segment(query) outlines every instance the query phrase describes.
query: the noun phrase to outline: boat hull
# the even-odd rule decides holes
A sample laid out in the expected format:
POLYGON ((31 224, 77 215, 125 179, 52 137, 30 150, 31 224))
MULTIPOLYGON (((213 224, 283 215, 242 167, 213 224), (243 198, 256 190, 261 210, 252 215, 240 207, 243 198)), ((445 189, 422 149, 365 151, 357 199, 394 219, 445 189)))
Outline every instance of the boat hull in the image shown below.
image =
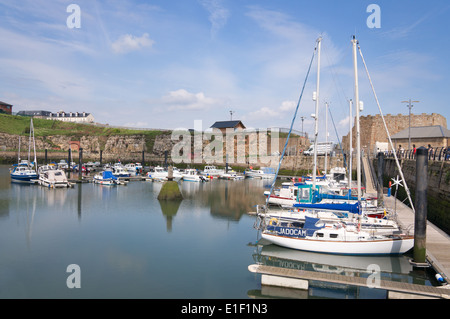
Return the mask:
POLYGON ((55 183, 43 180, 39 180, 39 184, 42 186, 50 188, 66 188, 70 187, 70 184, 67 182, 59 183, 55 183))
POLYGON ((268 233, 263 233, 261 237, 276 245, 287 248, 305 251, 333 254, 348 255, 393 255, 404 254, 414 246, 414 240, 412 236, 388 239, 369 241, 344 241, 322 240, 306 238, 295 238, 276 235, 268 233))
POLYGON ((23 175, 11 174, 11 182, 20 183, 34 183, 38 180, 38 176, 37 174, 23 175))

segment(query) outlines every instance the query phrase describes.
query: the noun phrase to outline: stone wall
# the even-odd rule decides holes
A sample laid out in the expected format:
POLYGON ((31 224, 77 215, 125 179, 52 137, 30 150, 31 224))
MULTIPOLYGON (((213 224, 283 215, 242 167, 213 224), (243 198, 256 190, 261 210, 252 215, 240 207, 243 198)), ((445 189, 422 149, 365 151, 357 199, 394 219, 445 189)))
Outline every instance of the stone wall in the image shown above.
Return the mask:
MULTIPOLYGON (((388 136, 383 123, 381 115, 375 115, 361 116, 360 119, 361 147, 366 152, 371 151, 372 153, 376 142, 388 142, 388 136)), ((447 122, 446 118, 439 114, 434 113, 430 114, 421 113, 423 114, 411 114, 411 127, 422 126, 429 126, 440 125, 447 128, 447 122)), ((388 114, 384 116, 387 127, 391 136, 409 127, 409 114, 404 115, 402 114, 394 115, 388 114)), ((349 150, 349 134, 348 134, 342 138, 342 145, 345 150, 349 150)), ((354 126, 352 130, 352 144, 354 149, 356 149, 356 127, 354 126)))
MULTIPOLYGON (((438 161, 428 160, 428 175, 427 202, 428 220, 430 221, 446 232, 450 234, 450 161, 438 161)), ((416 161, 412 160, 402 159, 400 163, 404 175, 414 204, 415 197, 416 181, 416 161)), ((384 185, 386 188, 391 180, 399 175, 398 170, 394 159, 385 159, 384 172, 384 185)), ((406 198, 406 193, 403 188, 399 188, 397 197, 402 199, 406 198)), ((373 162, 374 168, 377 169, 377 158, 373 162)), ((407 199, 404 203, 408 203, 407 199)), ((394 188, 391 192, 394 193, 394 188)))

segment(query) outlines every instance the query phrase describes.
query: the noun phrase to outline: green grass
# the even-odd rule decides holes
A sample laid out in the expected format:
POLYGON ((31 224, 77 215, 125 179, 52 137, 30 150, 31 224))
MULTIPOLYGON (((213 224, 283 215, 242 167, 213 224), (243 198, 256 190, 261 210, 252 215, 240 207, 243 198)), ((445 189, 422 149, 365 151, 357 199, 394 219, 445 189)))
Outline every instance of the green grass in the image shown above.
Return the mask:
MULTIPOLYGON (((143 135, 152 139, 159 135, 166 134, 170 134, 169 132, 156 130, 137 130, 97 126, 93 125, 63 122, 56 120, 51 120, 39 119, 33 118, 34 132, 36 137, 56 136, 58 135, 79 137, 84 136, 101 136, 124 135, 143 135)), ((30 130, 30 118, 28 117, 0 114, 0 132, 15 135, 28 135, 30 130)))

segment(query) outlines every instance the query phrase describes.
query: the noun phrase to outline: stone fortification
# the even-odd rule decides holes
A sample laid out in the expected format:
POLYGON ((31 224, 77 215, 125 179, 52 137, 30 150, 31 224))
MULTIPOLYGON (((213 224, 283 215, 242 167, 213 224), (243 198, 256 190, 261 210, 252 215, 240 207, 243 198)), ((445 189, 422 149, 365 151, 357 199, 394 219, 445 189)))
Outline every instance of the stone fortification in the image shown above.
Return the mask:
MULTIPOLYGON (((361 148, 366 151, 373 151, 376 142, 388 142, 388 136, 383 123, 381 115, 377 114, 377 115, 360 116, 361 148)), ((447 122, 446 118, 439 114, 434 113, 430 114, 421 113, 423 114, 411 114, 411 127, 428 126, 440 125, 447 128, 447 122)), ((391 136, 409 127, 409 115, 400 114, 396 115, 386 114, 388 115, 384 115, 387 127, 391 136)), ((348 151, 349 147, 349 134, 348 134, 342 138, 343 148, 348 151)), ((356 149, 356 127, 354 126, 352 130, 353 149, 356 149)))

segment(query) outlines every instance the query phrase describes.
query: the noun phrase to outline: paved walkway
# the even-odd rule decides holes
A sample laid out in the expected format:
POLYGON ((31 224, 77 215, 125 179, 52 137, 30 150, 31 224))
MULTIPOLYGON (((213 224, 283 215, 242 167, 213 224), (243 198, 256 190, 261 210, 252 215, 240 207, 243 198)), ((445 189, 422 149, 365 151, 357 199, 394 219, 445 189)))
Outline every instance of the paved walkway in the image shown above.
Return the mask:
MULTIPOLYGON (((450 237, 444 232, 428 221, 426 232, 426 238, 427 258, 435 270, 441 274, 447 282, 450 282, 450 237)), ((384 200, 386 207, 392 210, 396 208, 398 220, 403 229, 408 230, 411 235, 414 235, 414 214, 411 208, 404 204, 400 201, 395 199, 393 196, 389 197, 385 195, 384 200)))

